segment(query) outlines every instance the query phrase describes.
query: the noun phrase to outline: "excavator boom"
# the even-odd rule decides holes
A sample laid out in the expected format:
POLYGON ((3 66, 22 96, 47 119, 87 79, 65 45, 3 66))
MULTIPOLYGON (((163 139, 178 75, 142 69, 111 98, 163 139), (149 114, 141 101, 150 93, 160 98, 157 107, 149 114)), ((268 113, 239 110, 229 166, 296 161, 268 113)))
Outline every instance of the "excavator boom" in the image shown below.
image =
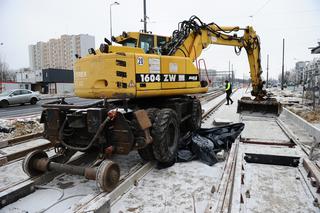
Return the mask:
POLYGON ((248 111, 251 112, 255 111, 275 114, 279 115, 281 111, 281 105, 274 99, 270 99, 266 97, 266 91, 263 87, 265 82, 261 78, 262 71, 260 53, 260 43, 259 38, 253 28, 249 26, 245 28, 241 28, 238 26, 220 26, 214 23, 207 24, 203 23, 200 19, 193 15, 188 21, 184 21, 179 24, 179 29, 174 32, 171 39, 163 47, 162 52, 168 55, 188 57, 194 62, 201 54, 202 50, 211 44, 231 46, 234 46, 236 54, 239 55, 243 47, 246 50, 250 67, 250 73, 252 89, 251 94, 254 98, 254 101, 249 98, 245 98, 238 101, 238 112, 248 111), (238 37, 235 33, 243 30, 243 36, 238 37))

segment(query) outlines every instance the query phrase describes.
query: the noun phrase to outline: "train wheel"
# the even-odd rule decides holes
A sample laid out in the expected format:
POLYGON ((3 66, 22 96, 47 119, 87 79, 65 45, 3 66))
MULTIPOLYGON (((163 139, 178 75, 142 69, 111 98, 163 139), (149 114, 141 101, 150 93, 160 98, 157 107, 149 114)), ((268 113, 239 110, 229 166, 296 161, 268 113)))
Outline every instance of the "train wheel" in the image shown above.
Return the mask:
POLYGON ((40 150, 36 150, 32 152, 31 152, 23 159, 22 166, 23 170, 29 177, 33 177, 41 175, 46 172, 36 169, 35 166, 35 161, 37 160, 44 159, 48 159, 48 155, 44 151, 40 150))
POLYGON ((96 174, 96 182, 98 186, 102 191, 111 192, 117 185, 120 179, 120 170, 119 165, 109 160, 106 160, 102 162, 98 168, 96 174))

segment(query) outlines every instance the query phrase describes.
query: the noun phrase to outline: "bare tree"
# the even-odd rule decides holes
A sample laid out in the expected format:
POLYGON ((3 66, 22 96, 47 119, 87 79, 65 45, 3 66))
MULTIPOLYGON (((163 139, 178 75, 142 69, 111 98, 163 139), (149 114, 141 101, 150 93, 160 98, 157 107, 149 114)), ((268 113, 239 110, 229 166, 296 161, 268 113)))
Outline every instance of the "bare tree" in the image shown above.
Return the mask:
MULTIPOLYGON (((296 73, 293 71, 285 71, 284 76, 284 84, 288 85, 289 84, 293 84, 291 85, 295 84, 296 78, 296 73)), ((282 76, 280 73, 278 77, 279 82, 283 81, 282 80, 282 76)))
POLYGON ((12 72, 10 72, 8 64, 0 57, 0 82, 10 81, 14 81, 15 79, 15 74, 12 72))

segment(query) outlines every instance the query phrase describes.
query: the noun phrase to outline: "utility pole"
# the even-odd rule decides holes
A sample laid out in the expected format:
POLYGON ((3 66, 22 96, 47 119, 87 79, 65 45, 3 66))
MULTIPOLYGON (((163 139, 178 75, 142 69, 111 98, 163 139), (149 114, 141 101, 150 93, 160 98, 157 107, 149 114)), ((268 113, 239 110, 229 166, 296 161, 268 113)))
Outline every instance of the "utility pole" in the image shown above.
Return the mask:
POLYGON ((268 88, 268 78, 269 64, 269 54, 267 54, 267 75, 266 84, 266 88, 268 88))
POLYGON ((233 64, 231 64, 231 68, 232 66, 231 71, 231 75, 232 73, 231 79, 232 85, 234 83, 233 80, 234 73, 233 68, 233 64))
POLYGON ((228 73, 228 79, 230 82, 230 60, 229 60, 228 73))
POLYGON ((144 32, 147 33, 147 21, 146 6, 146 0, 143 0, 143 5, 144 9, 143 7, 144 11, 143 21, 144 23, 144 32))
POLYGON ((282 59, 282 73, 281 86, 281 90, 283 90, 284 86, 284 56, 285 44, 285 40, 283 37, 283 44, 282 59))
POLYGON ((112 32, 112 7, 113 5, 117 5, 121 4, 119 3, 115 1, 116 2, 111 3, 109 6, 109 15, 110 15, 109 19, 110 23, 109 22, 110 28, 110 40, 112 43, 112 35, 113 37, 112 32))

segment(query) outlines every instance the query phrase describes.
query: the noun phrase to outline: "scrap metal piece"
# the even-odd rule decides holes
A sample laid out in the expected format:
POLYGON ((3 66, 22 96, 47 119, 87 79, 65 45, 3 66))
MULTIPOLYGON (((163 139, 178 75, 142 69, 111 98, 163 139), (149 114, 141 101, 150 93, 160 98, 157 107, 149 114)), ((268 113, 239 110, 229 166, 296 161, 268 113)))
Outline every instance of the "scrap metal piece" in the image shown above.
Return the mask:
POLYGON ((308 173, 308 177, 310 177, 311 183, 313 187, 316 187, 317 191, 317 193, 320 193, 320 172, 319 170, 313 162, 306 158, 303 158, 303 166, 307 173, 308 173))
POLYGON ((270 155, 265 154, 261 154, 245 153, 244 160, 248 163, 256 163, 274 165, 289 166, 293 167, 297 167, 299 164, 300 157, 288 156, 270 155))
POLYGON ((134 114, 137 120, 140 127, 144 132, 145 137, 145 144, 149 144, 152 143, 153 140, 150 134, 150 133, 149 129, 152 125, 147 112, 144 110, 138 110, 134 112, 134 114))
POLYGON ((269 113, 270 114, 274 114, 278 116, 279 116, 282 110, 282 107, 280 102, 273 98, 269 98, 264 100, 253 100, 249 97, 242 97, 238 102, 237 113, 250 112, 248 113, 259 112, 265 114, 269 113))

